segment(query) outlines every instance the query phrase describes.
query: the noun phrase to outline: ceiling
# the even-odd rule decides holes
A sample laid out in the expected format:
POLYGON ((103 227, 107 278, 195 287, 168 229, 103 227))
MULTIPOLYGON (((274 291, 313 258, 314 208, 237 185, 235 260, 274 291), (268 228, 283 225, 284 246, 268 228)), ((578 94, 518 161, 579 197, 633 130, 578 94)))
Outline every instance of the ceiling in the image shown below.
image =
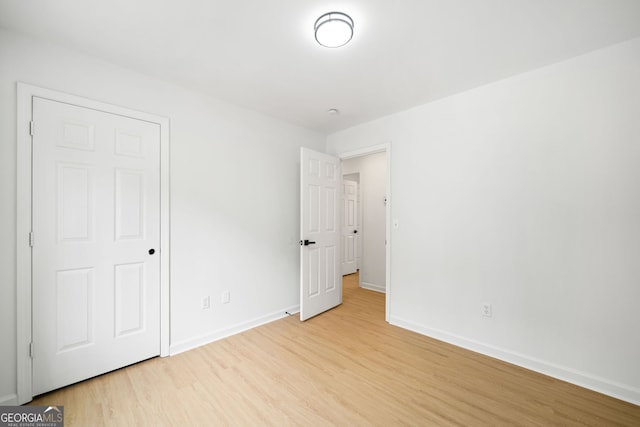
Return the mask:
POLYGON ((634 0, 278 0, 0 0, 0 26, 38 38, 44 39, 210 95, 326 134, 386 115, 632 38, 640 36, 640 0, 634 0), (321 14, 335 9, 350 14, 355 22, 355 34, 351 43, 340 49, 325 49, 314 41, 313 24, 321 14), (340 109, 340 115, 326 114, 330 108, 340 109))

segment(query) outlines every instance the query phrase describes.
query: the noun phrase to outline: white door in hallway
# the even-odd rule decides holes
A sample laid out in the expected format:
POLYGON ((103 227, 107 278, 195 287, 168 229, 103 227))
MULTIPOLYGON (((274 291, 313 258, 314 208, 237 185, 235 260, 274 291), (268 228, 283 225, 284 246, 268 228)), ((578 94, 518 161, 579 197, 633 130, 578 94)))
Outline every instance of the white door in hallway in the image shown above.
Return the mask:
POLYGON ((342 184, 342 201, 341 230, 342 264, 342 275, 354 274, 357 270, 357 237, 359 232, 357 219, 358 197, 358 182, 343 179, 342 184))
POLYGON ((305 320, 334 307, 342 303, 342 278, 340 268, 340 224, 339 213, 341 198, 341 187, 340 159, 305 148, 301 148, 301 278, 300 301, 300 319, 305 320))
POLYGON ((160 132, 158 124, 41 98, 33 97, 33 205, 32 211, 33 249, 32 317, 33 395, 40 394, 158 355, 160 351, 160 132))

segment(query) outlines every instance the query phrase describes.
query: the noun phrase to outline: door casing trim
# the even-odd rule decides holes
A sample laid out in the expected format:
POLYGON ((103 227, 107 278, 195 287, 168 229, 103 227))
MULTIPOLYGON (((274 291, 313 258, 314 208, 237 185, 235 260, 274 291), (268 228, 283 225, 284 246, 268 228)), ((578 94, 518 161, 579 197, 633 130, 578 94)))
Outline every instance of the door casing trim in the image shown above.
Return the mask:
POLYGON ((170 122, 168 118, 77 96, 24 83, 17 82, 17 151, 16 166, 17 170, 16 253, 16 308, 17 396, 18 404, 25 404, 33 399, 32 376, 32 360, 30 354, 30 348, 32 340, 32 257, 29 234, 32 230, 32 138, 30 132, 30 122, 32 118, 32 97, 38 97, 155 123, 160 126, 160 271, 160 356, 169 356, 170 334, 170 199, 170 161, 169 128, 170 122))

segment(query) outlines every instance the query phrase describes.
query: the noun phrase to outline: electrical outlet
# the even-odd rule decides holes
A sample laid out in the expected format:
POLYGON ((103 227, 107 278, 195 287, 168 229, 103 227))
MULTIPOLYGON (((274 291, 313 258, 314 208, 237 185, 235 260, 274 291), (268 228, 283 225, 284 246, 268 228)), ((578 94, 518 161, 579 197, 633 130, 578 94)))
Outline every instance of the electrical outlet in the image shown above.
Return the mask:
POLYGON ((490 304, 483 304, 482 307, 482 315, 485 317, 492 317, 492 305, 490 304))
POLYGON ((221 297, 222 304, 228 304, 230 301, 230 293, 227 289, 226 291, 223 291, 221 297))
POLYGON ((203 310, 208 309, 210 309, 210 297, 208 296, 202 298, 202 308, 203 310))

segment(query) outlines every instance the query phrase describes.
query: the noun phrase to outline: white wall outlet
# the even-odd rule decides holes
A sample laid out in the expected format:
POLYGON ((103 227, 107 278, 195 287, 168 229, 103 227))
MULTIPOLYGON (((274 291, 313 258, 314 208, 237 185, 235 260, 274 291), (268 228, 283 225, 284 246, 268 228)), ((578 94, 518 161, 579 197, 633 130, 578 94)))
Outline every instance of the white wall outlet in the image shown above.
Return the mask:
POLYGON ((482 305, 482 315, 485 317, 492 317, 492 305, 490 304, 486 304, 486 303, 482 305))
POLYGON ((227 289, 226 291, 223 291, 221 297, 222 304, 228 304, 230 301, 230 293, 227 289))
POLYGON ((202 298, 202 303, 201 305, 203 310, 208 309, 210 309, 210 297, 208 296, 202 298))

